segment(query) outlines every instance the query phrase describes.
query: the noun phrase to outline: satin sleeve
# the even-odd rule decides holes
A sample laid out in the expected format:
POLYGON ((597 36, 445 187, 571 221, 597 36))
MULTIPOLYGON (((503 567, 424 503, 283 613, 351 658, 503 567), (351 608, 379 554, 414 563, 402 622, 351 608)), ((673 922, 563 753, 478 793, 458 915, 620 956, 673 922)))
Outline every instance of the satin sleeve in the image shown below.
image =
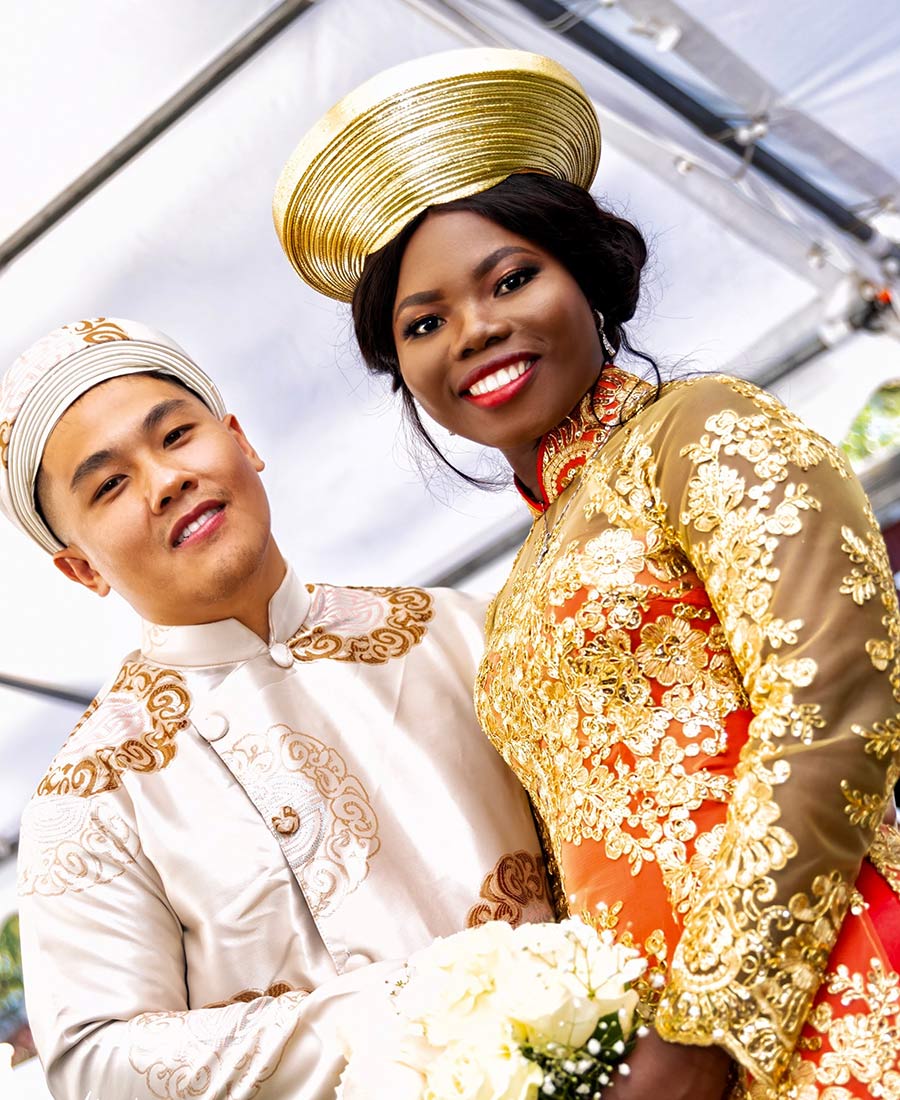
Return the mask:
POLYGON ((349 997, 386 977, 395 964, 376 963, 334 978, 307 992, 298 990, 217 1006, 190 1008, 180 922, 169 905, 152 864, 144 857, 116 797, 99 796, 93 799, 41 799, 31 802, 23 821, 19 863, 19 911, 28 1016, 49 1088, 55 1100, 119 1097, 131 1100, 200 1100, 243 1096, 263 1100, 325 1100, 333 1097, 343 1062, 335 1028, 349 997), (70 839, 75 832, 65 817, 78 814, 78 846, 70 839), (45 841, 53 825, 61 837, 52 847, 45 841), (42 844, 34 844, 34 830, 41 832, 42 844))
POLYGON ((698 884, 658 1010, 657 1028, 664 1038, 681 1043, 723 1046, 756 1077, 772 1083, 784 1073, 852 896, 854 882, 900 770, 900 619, 893 579, 882 537, 865 494, 840 453, 767 394, 740 380, 712 377, 674 385, 646 415, 654 426, 632 445, 648 501, 704 582, 742 677, 753 714, 749 739, 741 755, 722 845, 698 884))

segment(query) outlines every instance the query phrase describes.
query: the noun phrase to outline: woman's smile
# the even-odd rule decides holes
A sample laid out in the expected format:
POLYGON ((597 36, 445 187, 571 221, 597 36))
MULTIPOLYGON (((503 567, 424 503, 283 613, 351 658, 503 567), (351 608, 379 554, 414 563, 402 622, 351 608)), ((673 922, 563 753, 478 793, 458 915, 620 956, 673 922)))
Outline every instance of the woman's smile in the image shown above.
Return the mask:
POLYGON ((411 237, 401 262, 394 307, 394 335, 400 369, 408 389, 432 418, 452 432, 502 451, 520 476, 533 472, 533 452, 538 440, 570 413, 598 378, 604 359, 591 306, 570 272, 552 254, 490 220, 470 211, 429 214, 411 237))

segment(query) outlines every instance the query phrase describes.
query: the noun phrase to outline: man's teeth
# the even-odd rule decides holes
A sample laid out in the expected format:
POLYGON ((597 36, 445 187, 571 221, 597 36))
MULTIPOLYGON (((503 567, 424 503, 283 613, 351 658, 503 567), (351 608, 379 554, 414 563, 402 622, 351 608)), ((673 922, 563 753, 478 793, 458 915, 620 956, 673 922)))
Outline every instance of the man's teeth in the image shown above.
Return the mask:
POLYGON ((522 376, 530 367, 532 360, 523 360, 510 367, 503 368, 479 380, 470 387, 468 392, 474 396, 480 396, 495 391, 522 376))
POLYGON ((209 519, 221 510, 218 506, 208 509, 182 530, 175 542, 175 546, 179 545, 194 533, 200 529, 209 519))

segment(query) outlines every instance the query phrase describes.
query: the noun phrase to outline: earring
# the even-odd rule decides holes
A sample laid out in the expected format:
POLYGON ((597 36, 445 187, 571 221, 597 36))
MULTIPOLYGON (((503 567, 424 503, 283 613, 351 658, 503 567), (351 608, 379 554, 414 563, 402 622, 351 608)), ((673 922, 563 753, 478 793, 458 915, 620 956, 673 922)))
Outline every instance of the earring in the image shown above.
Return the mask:
POLYGON ((604 350, 610 362, 614 359, 616 352, 609 341, 604 330, 604 317, 602 313, 599 309, 593 307, 592 312, 594 316, 599 337, 604 350))

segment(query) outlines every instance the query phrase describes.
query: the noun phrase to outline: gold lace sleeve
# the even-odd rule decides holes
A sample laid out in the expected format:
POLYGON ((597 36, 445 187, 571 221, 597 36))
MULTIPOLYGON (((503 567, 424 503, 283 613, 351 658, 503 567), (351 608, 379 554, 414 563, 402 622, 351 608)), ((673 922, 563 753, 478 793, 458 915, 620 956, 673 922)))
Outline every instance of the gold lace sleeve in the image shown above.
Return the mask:
POLYGON ((757 1077, 772 1082, 784 1072, 847 908, 850 891, 900 769, 900 614, 885 547, 866 496, 839 453, 770 396, 737 379, 706 378, 673 385, 647 415, 653 424, 644 442, 645 474, 661 515, 705 583, 744 681, 754 716, 737 771, 724 841, 700 886, 674 957, 657 1018, 659 1032, 671 1041, 724 1047, 757 1077))

